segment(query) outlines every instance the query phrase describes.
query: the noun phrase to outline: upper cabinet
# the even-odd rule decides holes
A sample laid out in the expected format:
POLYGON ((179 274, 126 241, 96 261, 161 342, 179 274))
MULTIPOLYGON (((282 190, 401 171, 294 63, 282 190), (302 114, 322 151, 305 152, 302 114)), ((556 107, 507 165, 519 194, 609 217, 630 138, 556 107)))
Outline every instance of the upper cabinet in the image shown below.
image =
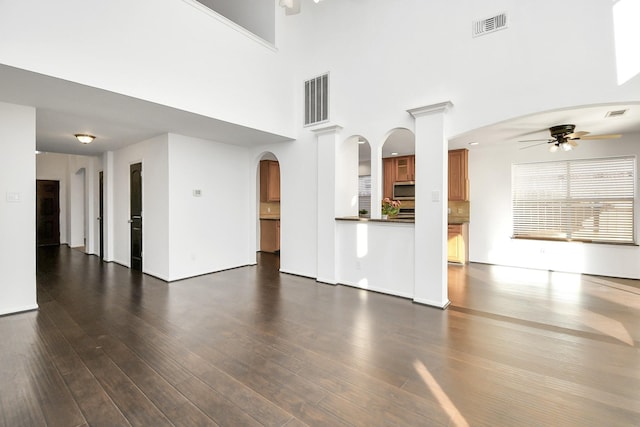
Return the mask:
POLYGON ((394 158, 383 158, 383 198, 393 198, 393 185, 395 181, 395 165, 394 158))
POLYGON ((279 164, 277 161, 269 160, 262 160, 260 163, 260 202, 275 202, 280 201, 280 177, 279 164))
POLYGON ((393 198, 393 183, 398 182, 415 181, 415 155, 408 155, 410 156, 391 157, 383 159, 383 179, 384 177, 383 197, 393 198))
POLYGON ((411 155, 412 156, 406 156, 398 157, 394 158, 395 162, 395 182, 415 181, 415 156, 411 155))
POLYGON ((457 150, 450 150, 448 153, 448 166, 449 170, 448 181, 448 201, 468 201, 469 197, 468 166, 468 149, 459 149, 457 150))

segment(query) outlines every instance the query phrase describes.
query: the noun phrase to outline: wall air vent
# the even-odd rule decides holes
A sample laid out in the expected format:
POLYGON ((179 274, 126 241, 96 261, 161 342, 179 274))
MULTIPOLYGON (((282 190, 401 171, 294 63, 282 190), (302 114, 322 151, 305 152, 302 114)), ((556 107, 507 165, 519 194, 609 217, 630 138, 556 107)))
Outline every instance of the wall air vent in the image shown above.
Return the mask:
POLYGON ((621 116, 625 114, 627 110, 625 109, 623 110, 618 110, 610 111, 606 113, 605 117, 617 117, 621 116))
POLYGON ((304 124, 305 126, 319 123, 327 121, 329 118, 328 112, 329 92, 329 75, 327 73, 304 82, 305 99, 304 124))
POLYGON ((508 21, 506 12, 495 16, 473 22, 472 33, 473 37, 477 37, 483 35, 507 28, 508 21))

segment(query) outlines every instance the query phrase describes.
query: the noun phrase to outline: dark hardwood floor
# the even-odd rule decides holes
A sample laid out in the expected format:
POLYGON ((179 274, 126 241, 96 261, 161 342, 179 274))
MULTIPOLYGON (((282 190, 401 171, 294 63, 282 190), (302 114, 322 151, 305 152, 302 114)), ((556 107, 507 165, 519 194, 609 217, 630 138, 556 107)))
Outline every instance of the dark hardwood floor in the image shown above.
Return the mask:
POLYGON ((450 309, 443 311, 402 299, 343 286, 322 285, 306 278, 278 274, 278 257, 261 253, 259 265, 198 277, 170 284, 64 247, 38 248, 38 311, 0 317, 0 426, 77 426, 81 425, 282 426, 636 426, 640 425, 640 288, 636 281, 525 270, 474 264, 465 267, 449 266, 450 309))

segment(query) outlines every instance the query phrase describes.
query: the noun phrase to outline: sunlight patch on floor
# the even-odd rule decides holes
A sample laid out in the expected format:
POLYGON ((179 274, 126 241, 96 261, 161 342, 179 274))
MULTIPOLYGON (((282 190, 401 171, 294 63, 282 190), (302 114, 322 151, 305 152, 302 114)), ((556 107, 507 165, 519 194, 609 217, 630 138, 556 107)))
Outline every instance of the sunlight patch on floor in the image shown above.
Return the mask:
POLYGON ((469 427, 469 424, 456 407, 441 387, 422 362, 418 360, 414 360, 414 367, 431 392, 437 400, 440 405, 449 416, 453 425, 457 427, 469 427))
POLYGON ((630 346, 634 347, 635 343, 628 330, 621 322, 606 316, 586 310, 580 315, 580 320, 588 327, 601 333, 612 337, 630 346))

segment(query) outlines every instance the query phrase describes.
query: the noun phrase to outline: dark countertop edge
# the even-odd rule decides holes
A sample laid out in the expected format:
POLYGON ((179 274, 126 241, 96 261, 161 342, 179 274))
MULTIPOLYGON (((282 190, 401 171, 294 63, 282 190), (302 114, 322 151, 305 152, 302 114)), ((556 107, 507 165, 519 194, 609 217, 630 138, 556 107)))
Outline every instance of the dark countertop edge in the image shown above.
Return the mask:
POLYGON ((343 221, 366 222, 390 223, 412 224, 416 223, 414 219, 397 219, 393 218, 385 220, 381 219, 366 218, 360 217, 336 217, 335 220, 343 221))
POLYGON ((263 220, 280 220, 280 217, 261 217, 258 219, 263 220))
MULTIPOLYGON (((336 217, 335 220, 343 221, 366 222, 373 222, 392 223, 415 224, 415 219, 401 219, 393 218, 385 220, 381 219, 375 219, 363 217, 336 217)), ((468 221, 463 221, 461 222, 448 222, 448 224, 453 225, 457 225, 468 224, 468 221)))

